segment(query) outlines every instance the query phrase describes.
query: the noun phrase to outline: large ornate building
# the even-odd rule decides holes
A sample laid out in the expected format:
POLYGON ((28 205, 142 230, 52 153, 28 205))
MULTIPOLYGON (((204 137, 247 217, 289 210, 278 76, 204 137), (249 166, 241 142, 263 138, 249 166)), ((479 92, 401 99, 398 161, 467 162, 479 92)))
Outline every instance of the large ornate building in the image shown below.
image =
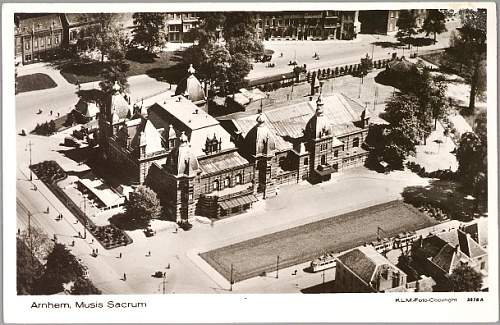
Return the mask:
POLYGON ((194 75, 194 69, 190 67, 185 87, 175 94, 167 92, 154 96, 134 105, 130 104, 117 83, 99 114, 100 144, 104 156, 110 165, 126 172, 134 184, 146 184, 157 192, 165 212, 170 219, 180 222, 196 215, 217 218, 246 210, 260 198, 276 196, 278 185, 306 180, 313 182, 327 181, 335 173, 349 167, 363 165, 367 152, 361 148, 369 127, 369 117, 365 108, 343 94, 338 93, 325 97, 321 94, 314 100, 276 108, 257 115, 232 120, 230 125, 225 128, 215 119, 194 103, 203 101, 203 88, 194 75))

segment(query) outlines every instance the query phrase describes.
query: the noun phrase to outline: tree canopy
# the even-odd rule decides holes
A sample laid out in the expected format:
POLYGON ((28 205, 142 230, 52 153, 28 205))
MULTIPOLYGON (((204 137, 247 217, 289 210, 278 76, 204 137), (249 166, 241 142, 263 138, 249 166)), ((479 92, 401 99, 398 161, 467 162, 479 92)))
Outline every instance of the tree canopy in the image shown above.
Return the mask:
POLYGON ((75 281, 71 290, 71 294, 74 295, 97 295, 102 293, 99 289, 95 287, 93 283, 88 279, 83 277, 80 277, 75 281))
POLYGON ((426 37, 433 33, 434 37, 434 43, 436 43, 436 39, 437 35, 446 31, 447 31, 445 24, 445 14, 441 10, 435 9, 428 9, 427 12, 427 16, 423 23, 422 30, 426 33, 426 37))
POLYGON ((19 295, 31 295, 35 293, 34 288, 37 281, 43 268, 40 262, 35 258, 30 250, 26 244, 19 238, 16 238, 16 263, 17 293, 19 295))
POLYGON ((211 89, 212 94, 217 90, 224 94, 235 91, 246 85, 245 78, 252 69, 252 61, 263 54, 263 45, 257 37, 255 16, 248 12, 231 12, 231 14, 221 13, 206 13, 200 14, 201 24, 190 31, 190 37, 195 41, 195 45, 185 51, 184 60, 185 64, 192 64, 198 69, 199 77, 207 82, 211 89), (223 38, 225 42, 218 42, 223 38))
POLYGON ((133 21, 134 25, 133 32, 133 38, 132 42, 135 44, 144 46, 147 52, 151 52, 152 48, 162 45, 164 42, 164 35, 163 31, 165 26, 164 20, 165 18, 163 13, 148 12, 150 13, 133 13, 133 21))
POLYGON ((481 173, 487 176, 487 144, 483 142, 479 136, 472 132, 467 132, 462 135, 456 152, 456 156, 459 164, 458 173, 464 185, 472 190, 474 187, 476 177, 481 173))
POLYGON ((456 60, 460 63, 465 66, 466 70, 465 74, 471 86, 469 104, 469 109, 472 111, 475 107, 475 103, 476 97, 481 88, 485 88, 486 70, 484 67, 486 63, 487 35, 487 13, 485 9, 465 9, 460 11, 462 26, 458 30, 459 32, 453 40, 453 50, 456 60))
POLYGON ((145 186, 139 186, 134 192, 129 193, 129 198, 124 205, 125 209, 125 215, 139 227, 146 228, 149 224, 150 220, 155 218, 159 218, 161 214, 161 209, 160 202, 155 192, 149 188, 145 186))
POLYGON ((452 285, 452 290, 456 292, 475 292, 481 290, 482 282, 482 277, 480 273, 475 270, 471 267, 465 264, 461 264, 455 268, 450 276, 450 280, 452 285))
POLYGON ((408 41, 413 35, 417 34, 417 30, 416 17, 415 13, 411 10, 400 10, 399 15, 397 22, 398 32, 396 36, 404 39, 402 40, 408 41))

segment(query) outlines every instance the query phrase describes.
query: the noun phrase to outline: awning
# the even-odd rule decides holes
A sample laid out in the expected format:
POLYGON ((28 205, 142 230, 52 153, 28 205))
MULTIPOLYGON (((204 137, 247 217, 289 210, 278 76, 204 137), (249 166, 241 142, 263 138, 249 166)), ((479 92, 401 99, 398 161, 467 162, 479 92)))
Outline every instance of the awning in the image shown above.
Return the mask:
POLYGON ((235 207, 242 206, 246 204, 250 204, 258 201, 257 197, 256 196, 252 194, 247 194, 249 195, 245 195, 238 197, 229 199, 218 203, 221 208, 225 210, 228 210, 235 207))

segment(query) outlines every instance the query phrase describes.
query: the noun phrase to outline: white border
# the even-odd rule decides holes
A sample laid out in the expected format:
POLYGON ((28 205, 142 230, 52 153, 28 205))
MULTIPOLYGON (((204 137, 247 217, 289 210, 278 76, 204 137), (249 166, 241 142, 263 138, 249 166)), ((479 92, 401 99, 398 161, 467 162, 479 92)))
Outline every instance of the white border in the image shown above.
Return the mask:
POLYGON ((497 113, 496 100, 497 96, 496 77, 496 3, 477 2, 469 3, 281 3, 215 3, 190 3, 150 4, 131 3, 113 4, 84 3, 76 4, 27 4, 4 4, 2 17, 3 37, 3 122, 3 164, 4 268, 4 322, 59 323, 63 322, 84 323, 104 322, 115 323, 174 322, 180 323, 217 322, 397 322, 490 322, 498 320, 498 267, 497 191, 497 113), (17 296, 15 289, 15 238, 16 220, 15 216, 16 156, 15 128, 14 61, 13 12, 122 12, 147 11, 216 11, 249 10, 267 11, 282 10, 316 10, 321 9, 344 10, 362 9, 449 8, 457 9, 470 6, 488 8, 488 140, 489 154, 488 158, 489 172, 489 281, 490 293, 355 294, 315 295, 280 294, 222 295, 133 295, 85 297, 65 296, 50 296, 50 302, 99 301, 147 301, 147 308, 136 310, 78 310, 30 310, 33 297, 17 296), (397 298, 458 298, 458 303, 395 303, 397 298), (468 297, 483 297, 485 302, 466 303, 468 297))

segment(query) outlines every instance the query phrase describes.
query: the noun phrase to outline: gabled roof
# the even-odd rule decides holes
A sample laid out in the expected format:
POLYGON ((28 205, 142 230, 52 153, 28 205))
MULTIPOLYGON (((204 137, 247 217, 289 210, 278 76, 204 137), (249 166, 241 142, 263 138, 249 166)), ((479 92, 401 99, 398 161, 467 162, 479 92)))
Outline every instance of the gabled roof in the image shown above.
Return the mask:
POLYGON ((175 92, 175 95, 180 95, 187 96, 189 100, 195 103, 205 100, 205 95, 203 87, 199 81, 194 74, 195 71, 191 64, 188 70, 188 76, 180 81, 177 85, 175 92))
POLYGON ((16 29, 16 34, 27 34, 33 32, 31 31, 38 32, 49 31, 52 29, 54 30, 63 28, 61 20, 58 14, 41 14, 39 15, 30 15, 29 18, 23 18, 22 14, 20 17, 19 23, 16 29))
POLYGON ((69 25, 69 27, 72 27, 84 24, 94 24, 98 22, 94 20, 91 14, 85 13, 67 13, 63 14, 66 20, 69 25))
POLYGON ((371 286, 379 272, 381 267, 390 268, 401 274, 405 274, 404 272, 395 266, 386 258, 378 252, 371 246, 360 246, 343 254, 338 256, 338 260, 347 268, 361 279, 368 285, 371 286))

